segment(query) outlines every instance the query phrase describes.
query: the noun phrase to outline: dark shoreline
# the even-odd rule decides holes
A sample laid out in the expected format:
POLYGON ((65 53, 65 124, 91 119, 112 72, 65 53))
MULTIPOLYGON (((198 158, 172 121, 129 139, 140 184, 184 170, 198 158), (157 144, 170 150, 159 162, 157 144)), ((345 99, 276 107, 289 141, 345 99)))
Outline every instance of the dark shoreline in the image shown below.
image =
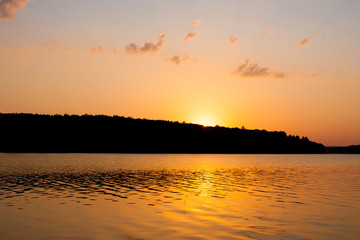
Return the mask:
POLYGON ((122 153, 145 154, 303 154, 326 153, 327 149, 321 144, 310 141, 308 138, 288 135, 284 132, 272 132, 264 130, 253 130, 215 126, 216 127, 207 127, 197 124, 173 122, 158 120, 136 119, 117 116, 91 115, 45 115, 16 113, 6 114, 0 113, 0 126, 1 130, 0 143, 0 152, 15 153, 122 153))
POLYGON ((360 152, 350 152, 342 151, 336 152, 314 153, 211 153, 205 152, 203 153, 199 152, 195 153, 177 152, 173 152, 169 153, 165 152, 140 152, 142 153, 136 152, 10 152, 0 151, 0 154, 112 154, 145 155, 294 155, 314 155, 353 155, 360 154, 360 152))
POLYGON ((360 145, 352 145, 348 146, 327 146, 325 147, 328 154, 360 154, 360 145))
POLYGON ((207 153, 209 152, 202 153, 198 152, 194 153, 178 152, 173 152, 169 153, 165 152, 140 152, 142 153, 136 152, 1 152, 0 150, 0 154, 114 154, 135 155, 294 155, 326 155, 347 154, 353 154, 351 153, 298 153, 207 153))

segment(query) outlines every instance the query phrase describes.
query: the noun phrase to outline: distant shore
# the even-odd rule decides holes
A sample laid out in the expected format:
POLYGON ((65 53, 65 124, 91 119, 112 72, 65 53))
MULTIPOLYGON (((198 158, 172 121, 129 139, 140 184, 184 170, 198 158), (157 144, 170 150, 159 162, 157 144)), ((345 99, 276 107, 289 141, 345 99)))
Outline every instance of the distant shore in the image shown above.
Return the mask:
POLYGON ((344 148, 324 147, 322 144, 310 141, 307 137, 303 137, 288 135, 284 132, 272 132, 264 130, 253 130, 215 126, 216 127, 207 127, 197 124, 173 122, 160 120, 135 119, 118 116, 90 115, 46 115, 15 113, 6 114, 0 113, 0 127, 1 131, 0 142, 0 152, 27 153, 181 153, 240 154, 296 154, 325 153, 344 153, 351 149, 344 148))
POLYGON ((326 146, 325 148, 327 153, 332 154, 360 154, 360 145, 352 145, 350 146, 326 146))

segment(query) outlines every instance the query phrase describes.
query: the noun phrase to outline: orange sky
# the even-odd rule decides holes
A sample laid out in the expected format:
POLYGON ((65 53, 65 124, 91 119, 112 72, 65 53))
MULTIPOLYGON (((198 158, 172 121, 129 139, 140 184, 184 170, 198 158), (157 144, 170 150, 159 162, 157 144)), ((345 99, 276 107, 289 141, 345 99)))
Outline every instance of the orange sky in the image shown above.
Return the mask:
POLYGON ((347 145, 360 143, 360 48, 359 14, 360 3, 353 1, 322 1, 299 3, 284 1, 193 1, 189 2, 160 0, 131 2, 110 0, 102 1, 41 1, 11 0, 0 2, 0 112, 23 112, 53 114, 100 114, 129 116, 137 118, 161 119, 233 127, 285 131, 289 134, 304 136, 327 145, 347 145))

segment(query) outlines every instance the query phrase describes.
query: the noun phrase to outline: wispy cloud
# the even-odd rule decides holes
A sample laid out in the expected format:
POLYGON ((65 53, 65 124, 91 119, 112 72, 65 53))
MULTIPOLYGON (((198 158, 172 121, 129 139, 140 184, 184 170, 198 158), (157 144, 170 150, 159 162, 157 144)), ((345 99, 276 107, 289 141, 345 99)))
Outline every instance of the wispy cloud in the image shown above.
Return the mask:
POLYGON ((270 75, 274 78, 281 79, 286 79, 287 78, 287 74, 286 74, 282 72, 274 72, 270 75))
POLYGON ((296 49, 299 49, 307 45, 310 45, 311 43, 309 39, 305 37, 299 41, 296 47, 296 49))
POLYGON ((271 27, 268 27, 266 30, 267 35, 275 35, 276 34, 275 30, 271 27))
POLYGON ((197 19, 195 20, 190 22, 191 25, 195 27, 196 27, 200 26, 201 22, 201 20, 197 19))
POLYGON ((0 22, 2 18, 5 22, 8 22, 14 20, 16 17, 16 11, 20 10, 24 10, 26 3, 30 1, 31 0, 0 0, 0 22))
POLYGON ((303 75, 299 75, 299 77, 307 79, 314 79, 319 77, 319 75, 317 74, 301 74, 303 75))
POLYGON ((228 38, 229 45, 227 46, 226 50, 227 52, 233 49, 236 49, 238 46, 237 47, 238 37, 234 36, 232 36, 228 38))
POLYGON ((114 55, 118 55, 120 52, 118 48, 116 47, 114 47, 112 51, 113 56, 114 55))
POLYGON ((106 47, 104 46, 93 46, 95 47, 91 48, 91 54, 94 56, 100 54, 106 50, 106 47))
POLYGON ((177 55, 172 56, 174 57, 168 58, 165 60, 177 66, 178 65, 180 65, 183 61, 187 61, 186 60, 181 58, 181 56, 177 55))
POLYGON ((197 63, 198 61, 198 59, 192 59, 188 54, 183 57, 182 57, 179 55, 175 55, 172 57, 166 59, 166 61, 171 63, 175 65, 176 66, 177 66, 187 61, 191 61, 190 60, 194 63, 197 63))
POLYGON ((54 50, 59 48, 59 46, 56 40, 54 40, 50 43, 45 43, 44 46, 50 50, 54 50))
POLYGON ((238 40, 238 38, 234 36, 232 36, 228 38, 229 44, 231 45, 235 44, 238 40))
POLYGON ((261 67, 257 64, 259 63, 251 63, 249 59, 248 59, 244 61, 244 63, 239 65, 237 70, 233 71, 232 74, 240 76, 246 78, 272 78, 283 79, 287 78, 286 74, 281 72, 273 72, 268 69, 269 68, 261 67))
POLYGON ((22 55, 28 53, 28 49, 29 50, 27 47, 13 46, 12 49, 16 54, 22 55))
POLYGON ((157 42, 154 40, 150 42, 146 42, 142 47, 140 47, 134 43, 131 43, 126 46, 125 45, 126 53, 129 55, 139 55, 150 54, 154 54, 161 50, 166 42, 166 33, 160 35, 157 42))
POLYGON ((189 32, 186 36, 184 40, 185 42, 195 38, 199 35, 198 34, 197 32, 189 32))

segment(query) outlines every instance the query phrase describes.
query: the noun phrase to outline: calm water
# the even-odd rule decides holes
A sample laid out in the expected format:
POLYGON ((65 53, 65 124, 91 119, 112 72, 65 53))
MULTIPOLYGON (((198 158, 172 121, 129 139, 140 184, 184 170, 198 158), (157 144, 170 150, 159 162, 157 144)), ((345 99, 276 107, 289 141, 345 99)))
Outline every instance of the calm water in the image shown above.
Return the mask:
POLYGON ((137 155, 115 154, 0 154, 0 239, 127 239, 131 240, 150 239, 359 239, 360 233, 360 155, 137 155))

